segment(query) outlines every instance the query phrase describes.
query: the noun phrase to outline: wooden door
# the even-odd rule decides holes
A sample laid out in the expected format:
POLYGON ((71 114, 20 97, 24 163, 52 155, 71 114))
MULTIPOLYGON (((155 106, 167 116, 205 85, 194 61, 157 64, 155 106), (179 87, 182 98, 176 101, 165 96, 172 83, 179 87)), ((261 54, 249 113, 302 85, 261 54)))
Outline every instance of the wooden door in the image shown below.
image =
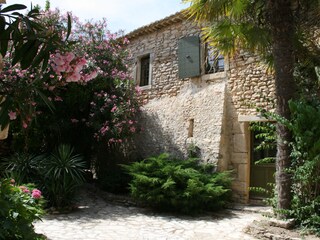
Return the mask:
POLYGON ((262 199, 271 196, 272 189, 275 182, 275 163, 256 163, 260 160, 269 157, 275 157, 276 153, 276 149, 262 149, 257 151, 256 148, 261 142, 263 140, 255 138, 256 132, 251 131, 251 149, 250 172, 250 199, 262 199), (257 192, 257 188, 262 189, 257 192), (268 190, 265 192, 263 189, 268 190))

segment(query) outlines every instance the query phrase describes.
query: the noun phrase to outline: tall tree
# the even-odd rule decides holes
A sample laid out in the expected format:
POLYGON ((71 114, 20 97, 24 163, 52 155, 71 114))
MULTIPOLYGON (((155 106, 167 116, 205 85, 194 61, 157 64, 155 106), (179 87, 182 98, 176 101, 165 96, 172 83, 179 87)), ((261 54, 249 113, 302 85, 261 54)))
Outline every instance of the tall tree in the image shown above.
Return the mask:
MULTIPOLYGON (((207 23, 208 27, 204 28, 205 35, 210 43, 225 53, 234 52, 238 47, 257 52, 271 61, 274 67, 277 106, 276 111, 282 117, 289 119, 290 113, 288 104, 289 100, 295 98, 296 92, 296 86, 293 73, 295 63, 298 57, 298 52, 310 51, 309 45, 305 43, 311 28, 318 27, 318 20, 320 9, 320 0, 306 0, 302 1, 296 0, 208 0, 183 0, 191 3, 187 13, 197 21, 207 23)), ((291 135, 288 129, 278 121, 277 126, 277 137, 276 178, 276 186, 278 198, 277 209, 289 209, 291 201, 291 177, 287 170, 290 165, 290 150, 288 144, 291 140, 291 135)))

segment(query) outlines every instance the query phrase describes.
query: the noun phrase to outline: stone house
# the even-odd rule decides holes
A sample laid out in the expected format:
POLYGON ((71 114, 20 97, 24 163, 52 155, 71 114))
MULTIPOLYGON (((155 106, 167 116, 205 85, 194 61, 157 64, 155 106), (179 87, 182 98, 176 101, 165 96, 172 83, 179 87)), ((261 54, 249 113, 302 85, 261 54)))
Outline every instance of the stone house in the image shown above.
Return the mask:
POLYGON ((130 55, 128 61, 129 70, 136 82, 141 88, 144 105, 141 116, 141 123, 144 130, 136 139, 138 151, 142 158, 166 152, 182 157, 186 157, 189 150, 195 150, 203 162, 216 163, 218 170, 234 170, 234 178, 233 185, 234 199, 243 203, 248 203, 250 195, 249 188, 259 179, 263 181, 268 181, 275 167, 266 167, 258 170, 252 163, 254 139, 249 128, 249 122, 261 120, 256 111, 257 107, 272 109, 274 98, 274 83, 273 76, 268 73, 268 68, 261 63, 258 56, 254 56, 240 50, 232 56, 222 56, 204 43, 201 37, 200 26, 185 16, 181 11, 168 17, 137 29, 126 35, 130 42, 128 48, 130 55))

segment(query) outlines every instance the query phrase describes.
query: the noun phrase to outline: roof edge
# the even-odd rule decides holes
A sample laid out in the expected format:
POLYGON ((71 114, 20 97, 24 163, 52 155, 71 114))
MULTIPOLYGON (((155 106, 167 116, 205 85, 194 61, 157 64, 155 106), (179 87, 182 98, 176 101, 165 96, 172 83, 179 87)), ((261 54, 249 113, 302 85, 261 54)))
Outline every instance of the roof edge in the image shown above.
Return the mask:
POLYGON ((154 22, 147 25, 145 25, 132 31, 125 35, 123 36, 130 40, 139 36, 142 34, 151 33, 156 31, 164 27, 171 25, 171 24, 180 22, 183 20, 188 19, 187 12, 186 14, 186 9, 184 9, 160 20, 154 22))

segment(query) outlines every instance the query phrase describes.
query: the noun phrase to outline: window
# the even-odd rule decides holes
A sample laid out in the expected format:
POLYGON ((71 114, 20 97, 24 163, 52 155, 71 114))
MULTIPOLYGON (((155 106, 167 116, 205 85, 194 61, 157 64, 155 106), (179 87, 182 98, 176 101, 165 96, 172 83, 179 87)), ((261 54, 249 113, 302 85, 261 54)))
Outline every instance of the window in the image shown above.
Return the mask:
POLYGON ((178 43, 178 61, 179 77, 180 79, 187 78, 198 77, 202 74, 209 74, 221 72, 224 72, 225 68, 224 57, 215 49, 207 44, 201 44, 200 37, 198 36, 188 36, 180 39, 178 43))
POLYGON ((139 57, 138 58, 136 70, 136 83, 141 87, 151 85, 151 75, 152 71, 151 58, 151 54, 147 54, 139 57))
POLYGON ((224 57, 215 49, 207 45, 206 43, 205 48, 205 73, 208 74, 220 72, 223 72, 224 70, 224 57))
POLYGON ((150 65, 150 55, 149 55, 142 57, 140 61, 141 65, 140 69, 140 81, 139 86, 144 86, 149 85, 149 81, 150 65))

